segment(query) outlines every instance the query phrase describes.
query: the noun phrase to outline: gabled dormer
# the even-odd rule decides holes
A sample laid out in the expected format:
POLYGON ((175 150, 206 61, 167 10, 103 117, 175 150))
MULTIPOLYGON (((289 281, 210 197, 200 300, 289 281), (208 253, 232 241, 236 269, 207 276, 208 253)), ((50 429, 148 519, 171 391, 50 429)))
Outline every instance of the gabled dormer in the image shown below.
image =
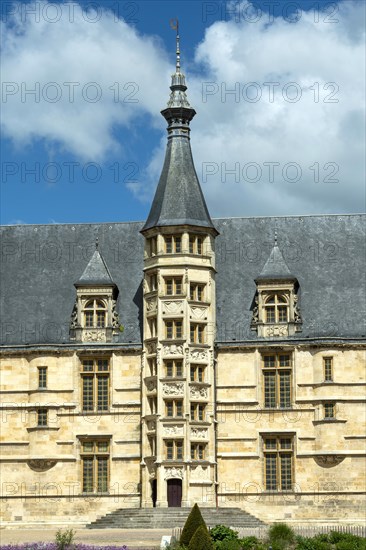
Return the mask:
POLYGON ((114 282, 106 263, 101 253, 99 252, 97 243, 96 249, 79 280, 75 284, 77 296, 71 318, 70 329, 70 339, 80 342, 111 342, 113 338, 113 334, 118 332, 120 329, 118 314, 116 308, 116 303, 118 295, 118 287, 114 282))
POLYGON ((257 290, 254 300, 253 315, 251 325, 252 330, 256 330, 259 337, 283 337, 292 335, 296 332, 301 331, 301 325, 302 321, 299 309, 298 298, 299 285, 297 279, 290 271, 278 246, 276 234, 275 239, 275 243, 265 264, 261 272, 255 280, 257 290))

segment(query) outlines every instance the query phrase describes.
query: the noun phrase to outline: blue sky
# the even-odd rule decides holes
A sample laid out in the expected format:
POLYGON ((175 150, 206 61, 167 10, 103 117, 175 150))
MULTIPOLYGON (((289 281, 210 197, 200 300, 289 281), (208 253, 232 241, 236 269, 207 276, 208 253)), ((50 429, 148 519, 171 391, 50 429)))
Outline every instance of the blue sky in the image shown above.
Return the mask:
POLYGON ((364 131, 364 48, 365 6, 364 1, 324 2, 297 1, 218 2, 212 1, 48 2, 2 2, 3 49, 2 82, 2 142, 1 223, 70 223, 145 220, 164 159, 166 126, 160 112, 168 101, 170 78, 174 65, 175 36, 169 25, 170 18, 179 17, 183 69, 187 77, 189 100, 198 113, 191 124, 193 157, 212 217, 361 212, 365 206, 364 167, 365 136, 364 131))

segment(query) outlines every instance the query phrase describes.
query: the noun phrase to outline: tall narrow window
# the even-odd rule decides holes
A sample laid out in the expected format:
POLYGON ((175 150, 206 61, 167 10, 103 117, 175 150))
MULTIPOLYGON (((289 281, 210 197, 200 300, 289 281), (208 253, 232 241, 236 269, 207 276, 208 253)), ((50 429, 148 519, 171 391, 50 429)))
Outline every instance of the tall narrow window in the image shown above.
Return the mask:
POLYGON ((85 305, 84 312, 84 324, 85 328, 104 328, 106 325, 106 318, 107 310, 105 304, 100 300, 91 300, 85 305))
POLYGON ((205 325, 203 324, 191 323, 190 328, 190 341, 193 343, 205 344, 205 325))
POLYGON ((37 426, 40 427, 44 427, 48 425, 48 410, 43 408, 41 408, 37 410, 37 426))
POLYGON ((181 235, 168 235, 166 236, 165 237, 165 252, 168 254, 177 253, 181 253, 181 242, 182 238, 181 235))
POLYGON ((47 367, 45 366, 40 366, 42 367, 38 367, 38 388, 41 389, 46 389, 47 387, 47 367))
POLYGON ((291 407, 292 399, 292 375, 291 358, 290 354, 269 354, 263 356, 263 369, 264 391, 264 408, 286 408, 291 407))
POLYGON ((108 360, 100 359, 91 359, 89 360, 84 360, 82 364, 82 371, 81 375, 82 379, 82 399, 83 411, 109 411, 109 383, 110 377, 108 360))
POLYGON ((265 469, 265 486, 267 491, 285 491, 292 490, 293 484, 293 438, 286 435, 283 436, 280 435, 276 436, 263 436, 263 446, 265 469))
POLYGON ((191 382, 204 382, 205 380, 205 366, 203 365, 199 365, 191 364, 190 369, 190 378, 191 382))
POLYGON ((109 440, 101 441, 103 440, 91 441, 83 441, 81 450, 82 470, 82 485, 84 493, 104 493, 108 492, 109 462, 109 440))
POLYGON ((327 383, 333 381, 333 357, 324 357, 323 359, 324 379, 327 383))
POLYGON ((201 236, 190 234, 189 237, 189 253, 192 254, 197 254, 202 255, 203 253, 203 246, 204 238, 201 236))
POLYGON ((191 283, 190 286, 190 300, 199 301, 204 301, 204 295, 205 285, 200 283, 191 283))
POLYGON ((202 421, 206 420, 205 414, 206 408, 206 404, 204 403, 191 403, 190 412, 190 417, 192 421, 202 421))
POLYGON ((166 332, 166 338, 169 339, 181 339, 183 336, 183 324, 182 320, 177 319, 179 320, 170 320, 165 322, 166 332))
POLYGON ((183 458, 183 441, 181 440, 166 440, 165 442, 166 454, 166 459, 171 460, 182 460, 183 458))
POLYGON ((206 444, 191 443, 191 459, 194 460, 204 460, 205 458, 205 454, 206 444))

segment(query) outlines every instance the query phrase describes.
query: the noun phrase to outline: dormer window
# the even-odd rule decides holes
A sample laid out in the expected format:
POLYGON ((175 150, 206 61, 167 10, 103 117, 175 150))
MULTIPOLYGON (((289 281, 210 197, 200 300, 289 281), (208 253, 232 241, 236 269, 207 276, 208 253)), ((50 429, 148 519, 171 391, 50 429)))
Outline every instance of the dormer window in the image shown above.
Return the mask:
POLYGON ((84 324, 85 328, 105 328, 106 324, 106 315, 107 311, 104 302, 100 300, 95 299, 87 302, 84 309, 84 324))
POLYGON ((288 309, 288 302, 287 298, 283 295, 279 294, 272 294, 265 299, 264 308, 264 317, 266 323, 287 323, 289 318, 288 309))

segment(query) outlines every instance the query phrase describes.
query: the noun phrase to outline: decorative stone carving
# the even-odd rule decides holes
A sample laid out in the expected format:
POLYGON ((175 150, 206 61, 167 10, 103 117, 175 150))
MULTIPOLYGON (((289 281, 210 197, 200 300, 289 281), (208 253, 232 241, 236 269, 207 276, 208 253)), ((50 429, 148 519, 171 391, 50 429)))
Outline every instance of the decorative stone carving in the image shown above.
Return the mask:
POLYGON ((168 425, 164 426, 164 435, 171 436, 179 436, 183 435, 184 431, 184 427, 183 426, 173 425, 168 425))
POLYGON ((87 342, 106 342, 106 334, 104 330, 94 329, 96 330, 90 329, 84 331, 83 330, 82 341, 87 342))
POLYGON ((163 351, 164 355, 182 355, 183 353, 183 346, 181 345, 177 345, 174 344, 170 345, 164 346, 163 351))
POLYGON ((175 383, 169 384, 165 383, 164 385, 163 383, 163 395, 173 396, 178 395, 180 395, 184 393, 184 383, 175 383))
POLYGON ((275 325, 265 326, 264 329, 264 336, 267 337, 284 336, 288 336, 288 326, 287 324, 285 325, 275 325))
POLYGON ((188 271, 188 268, 186 266, 185 270, 185 274, 184 281, 187 285, 189 281, 188 271))
POLYGON ((156 381, 154 380, 147 382, 146 387, 148 392, 152 392, 152 391, 156 390, 156 381))
POLYGON ((32 459, 27 462, 27 463, 30 469, 37 472, 44 472, 49 470, 55 466, 57 462, 57 460, 44 459, 32 459))
POLYGON ((76 301, 71 315, 70 326, 71 329, 77 328, 78 324, 78 310, 77 303, 76 301))
POLYGON ((206 387, 192 386, 190 388, 190 397, 197 399, 202 398, 207 398, 208 396, 208 390, 206 387))
POLYGON ((207 313, 208 309, 204 307, 194 306, 193 306, 189 309, 191 309, 191 316, 195 319, 201 319, 206 315, 207 317, 207 313))
POLYGON ((259 320, 259 303, 258 296, 256 296, 255 299, 255 305, 253 309, 251 325, 255 325, 258 324, 259 320))
POLYGON ((298 296, 295 294, 293 298, 294 302, 294 322, 297 323, 302 323, 302 319, 300 309, 298 303, 298 296))
POLYGON ((156 422, 154 421, 148 421, 147 423, 147 427, 148 431, 152 431, 156 429, 156 422))
POLYGON ((180 313, 183 308, 183 301, 165 301, 163 302, 162 303, 163 309, 163 313, 167 313, 174 314, 180 313))
POLYGON ((345 458, 345 456, 337 455, 319 455, 315 457, 314 458, 315 462, 320 466, 326 468, 330 468, 336 466, 342 462, 345 458))
POLYGON ((156 309, 157 305, 157 301, 156 297, 154 297, 146 300, 146 306, 147 312, 150 312, 156 309))
POLYGON ((148 355, 149 354, 157 353, 156 352, 156 343, 154 342, 149 342, 151 343, 147 343, 146 347, 148 355))
POLYGON ((190 470, 191 478, 193 480, 199 481, 200 480, 205 480, 209 479, 209 468, 206 466, 197 465, 199 466, 192 466, 190 470))
POLYGON ((173 478, 178 478, 183 479, 183 469, 181 468, 172 467, 170 468, 165 468, 165 472, 164 477, 165 480, 173 478))
POLYGON ((112 300, 112 327, 116 329, 118 329, 120 325, 119 316, 118 312, 116 310, 116 305, 117 301, 116 300, 112 300))
POLYGON ((207 354, 206 350, 194 349, 195 350, 191 350, 190 356, 192 361, 203 360, 207 360, 207 354))
POLYGON ((191 430, 191 438, 198 439, 207 439, 208 435, 208 433, 207 429, 198 428, 192 427, 191 430))

